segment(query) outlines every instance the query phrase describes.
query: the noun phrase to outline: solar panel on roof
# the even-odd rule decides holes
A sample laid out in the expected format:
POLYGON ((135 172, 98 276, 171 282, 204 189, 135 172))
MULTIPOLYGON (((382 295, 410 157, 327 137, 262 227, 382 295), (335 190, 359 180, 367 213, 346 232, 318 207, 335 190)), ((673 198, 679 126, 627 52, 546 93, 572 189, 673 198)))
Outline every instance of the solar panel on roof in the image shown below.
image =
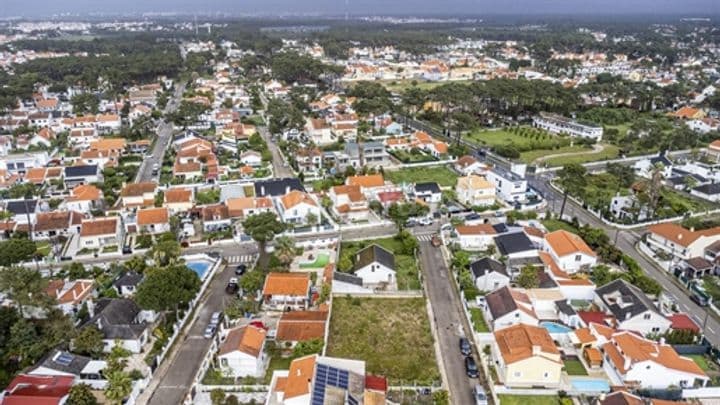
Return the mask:
POLYGON ((61 355, 56 358, 55 362, 61 365, 65 366, 69 366, 72 362, 74 358, 74 356, 68 353, 62 353, 61 355))

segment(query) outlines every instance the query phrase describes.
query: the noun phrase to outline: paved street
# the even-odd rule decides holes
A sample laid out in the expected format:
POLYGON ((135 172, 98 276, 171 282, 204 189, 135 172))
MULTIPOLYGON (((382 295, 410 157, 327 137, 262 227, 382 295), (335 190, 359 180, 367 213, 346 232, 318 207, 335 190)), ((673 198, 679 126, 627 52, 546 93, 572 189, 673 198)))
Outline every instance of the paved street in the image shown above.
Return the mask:
MULTIPOLYGON (((172 138, 174 128, 172 123, 167 122, 163 119, 158 127, 157 134, 157 140, 150 156, 146 156, 136 177, 136 182, 145 182, 153 180, 152 167, 156 164, 161 167, 164 154, 172 138)), ((165 114, 173 111, 178 107, 185 88, 185 83, 177 85, 173 95, 168 101, 164 111, 165 114)))
POLYGON ((422 241, 420 245, 420 259, 428 298, 431 302, 434 320, 436 327, 442 359, 438 359, 438 366, 445 369, 452 404, 468 404, 473 403, 471 390, 479 380, 467 377, 464 366, 464 358, 459 350, 459 338, 463 336, 469 336, 471 332, 463 314, 459 296, 453 285, 452 277, 439 248, 435 248, 428 241, 422 241))
MULTIPOLYGON (((638 230, 636 231, 618 231, 616 247, 636 260, 641 267, 649 276, 658 281, 666 292, 675 299, 679 306, 681 311, 692 315, 701 327, 707 318, 704 330, 705 335, 712 344, 716 345, 720 344, 720 323, 714 315, 705 316, 709 313, 703 308, 691 301, 685 289, 679 286, 667 272, 658 268, 657 264, 649 260, 635 249, 635 245, 644 231, 638 230)), ((607 233, 609 237, 615 239, 616 235, 616 230, 605 224, 573 201, 568 198, 564 216, 568 218, 577 217, 581 224, 589 224, 594 227, 602 229, 607 233)), ((530 179, 530 185, 543 193, 548 201, 548 208, 558 214, 562 204, 562 195, 548 186, 548 177, 536 177, 530 179)))
POLYGON ((272 154, 272 162, 274 174, 274 177, 278 178, 295 177, 291 167, 286 163, 276 143, 271 139, 271 135, 266 126, 260 126, 256 128, 260 134, 268 145, 268 147, 272 154))
MULTIPOLYGON (((210 340, 203 338, 204 329, 208 325, 212 312, 224 310, 226 300, 230 298, 224 291, 229 279, 234 276, 234 266, 227 266, 217 273, 206 291, 205 296, 200 301, 196 318, 185 336, 180 336, 178 342, 179 346, 174 353, 164 360, 154 378, 159 379, 158 384, 151 396, 148 403, 158 405, 174 405, 182 403, 190 388, 194 377, 200 365, 210 346, 210 340)), ((251 255, 257 252, 256 245, 252 244, 226 250, 223 255, 251 255)))

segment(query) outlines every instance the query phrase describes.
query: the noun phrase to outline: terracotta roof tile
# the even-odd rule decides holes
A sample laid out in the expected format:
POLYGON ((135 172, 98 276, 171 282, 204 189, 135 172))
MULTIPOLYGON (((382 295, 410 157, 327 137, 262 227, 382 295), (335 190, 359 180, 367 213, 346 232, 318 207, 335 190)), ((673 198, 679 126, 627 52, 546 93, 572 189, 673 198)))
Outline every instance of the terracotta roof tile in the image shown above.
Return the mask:
POLYGON ((266 330, 251 325, 247 325, 230 330, 225 340, 221 346, 219 351, 219 355, 222 355, 236 351, 236 350, 250 355, 257 358, 261 353, 266 337, 266 330))
POLYGON ((164 224, 168 223, 169 217, 169 213, 167 208, 149 208, 145 209, 142 209, 137 212, 137 224, 141 226, 145 225, 158 224, 164 224))
POLYGON ((595 257, 596 253, 590 248, 580 236, 574 234, 564 230, 559 230, 552 232, 545 235, 545 240, 548 244, 559 257, 579 253, 581 253, 595 257))
POLYGON ((540 355, 551 361, 559 362, 560 353, 548 332, 545 328, 522 324, 517 324, 495 332, 494 333, 496 341, 505 364, 510 364, 533 357, 533 356, 540 355), (534 348, 539 348, 541 354, 534 353, 534 348))
POLYGON ((272 272, 267 275, 263 290, 263 295, 278 295, 301 296, 307 295, 310 287, 310 278, 308 273, 282 273, 272 272))

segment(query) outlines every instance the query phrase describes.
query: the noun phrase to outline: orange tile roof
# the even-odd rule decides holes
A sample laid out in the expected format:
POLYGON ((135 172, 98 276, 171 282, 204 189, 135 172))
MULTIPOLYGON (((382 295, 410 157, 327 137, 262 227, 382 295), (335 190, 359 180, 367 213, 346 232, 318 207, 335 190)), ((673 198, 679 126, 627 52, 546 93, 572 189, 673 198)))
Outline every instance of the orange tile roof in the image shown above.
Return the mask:
POLYGON ((28 169, 25 175, 26 181, 38 184, 44 181, 47 169, 42 167, 38 168, 32 168, 28 169))
POLYGON ((674 114, 675 117, 682 118, 694 118, 701 110, 697 108, 686 106, 684 106, 677 110, 674 114))
POLYGON ((663 223, 649 226, 648 231, 671 241, 680 246, 687 247, 698 239, 703 236, 712 236, 720 234, 720 226, 699 231, 692 231, 677 224, 671 223, 663 223))
POLYGON ((590 248, 580 236, 574 234, 564 230, 556 230, 558 231, 551 232, 545 235, 545 239, 556 254, 560 257, 572 254, 581 253, 595 257, 596 253, 590 248))
POLYGON ((72 195, 66 199, 69 201, 98 201, 101 197, 101 193, 100 189, 96 187, 91 184, 82 184, 72 189, 72 195))
POLYGON ((352 176, 347 178, 347 185, 356 185, 365 188, 380 187, 384 186, 384 179, 382 174, 377 174, 375 175, 364 175, 352 176))
POLYGON ((89 150, 107 151, 112 150, 121 150, 125 148, 126 144, 126 140, 122 138, 104 138, 94 141, 92 141, 89 146, 89 150))
POLYGON ((168 223, 169 215, 167 208, 148 208, 146 209, 142 209, 137 212, 137 224, 141 226, 145 225, 158 224, 163 224, 168 223))
POLYGON ((476 225, 458 225, 455 229, 458 234, 463 235, 494 235, 497 233, 491 224, 480 224, 476 225))
POLYGON ((286 210, 287 209, 296 206, 301 203, 305 203, 309 205, 315 206, 317 205, 313 199, 306 193, 298 190, 293 190, 281 197, 281 201, 286 210))
POLYGON ((178 161, 174 163, 173 171, 176 173, 190 173, 197 172, 201 171, 202 166, 199 162, 195 162, 181 163, 178 161))
POLYGON ((219 355, 222 355, 236 351, 248 354, 254 357, 258 357, 261 353, 266 337, 266 330, 250 325, 249 325, 231 329, 221 347, 220 346, 219 355))
POLYGON ((577 337, 581 344, 587 344, 597 341, 596 337, 592 334, 589 328, 579 328, 574 331, 575 336, 577 337))
POLYGON ((299 296, 304 296, 308 294, 310 283, 310 278, 308 273, 284 273, 272 272, 267 275, 263 289, 263 295, 269 296, 274 295, 299 296))
POLYGON ((164 194, 164 198, 166 203, 181 203, 192 202, 192 190, 183 188, 174 188, 167 190, 164 194))
POLYGON ((279 341, 289 341, 293 342, 324 338, 328 313, 324 311, 292 311, 283 313, 278 323, 276 338, 279 341))
POLYGON ((559 362, 560 353, 548 332, 545 328, 522 324, 517 324, 498 331, 494 332, 495 338, 505 364, 510 364, 530 358, 538 354, 534 354, 534 348, 539 347, 541 352, 546 356, 551 356, 548 360, 559 362), (557 356, 557 361, 553 358, 557 356))
POLYGON ((100 218, 84 221, 82 223, 81 231, 80 236, 96 236, 105 235, 116 234, 117 228, 117 218, 114 217, 110 218, 100 218))
POLYGON ((59 304, 78 303, 90 295, 94 288, 94 282, 91 280, 78 280, 66 282, 62 280, 53 280, 48 285, 46 291, 49 296, 56 299, 59 304))
POLYGON ((142 196, 147 193, 154 193, 156 189, 157 184, 153 182, 143 182, 139 183, 132 183, 125 186, 121 191, 121 197, 137 197, 142 196))
POLYGON ((314 374, 317 355, 312 355, 296 359, 291 362, 287 379, 284 388, 284 398, 289 399, 308 394, 311 388, 311 384, 314 374))
POLYGON ((633 364, 648 361, 652 361, 661 365, 667 368, 702 376, 706 376, 705 372, 690 358, 680 356, 669 344, 662 344, 649 340, 627 331, 621 331, 612 335, 611 341, 603 345, 603 349, 617 369, 623 374, 630 370, 633 364), (626 368, 626 357, 630 360, 629 367, 626 368))

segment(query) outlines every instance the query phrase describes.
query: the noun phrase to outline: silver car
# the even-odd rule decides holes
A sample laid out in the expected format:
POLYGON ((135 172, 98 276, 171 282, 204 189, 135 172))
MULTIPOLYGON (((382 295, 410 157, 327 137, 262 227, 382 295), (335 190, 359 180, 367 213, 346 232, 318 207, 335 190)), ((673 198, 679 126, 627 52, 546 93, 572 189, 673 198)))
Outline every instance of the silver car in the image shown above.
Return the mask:
POLYGON ((478 384, 473 388, 473 397, 475 400, 475 404, 478 405, 487 405, 488 403, 486 394, 482 386, 478 384))
POLYGON ((217 328, 216 326, 211 324, 207 326, 204 332, 204 338, 209 339, 213 337, 215 333, 217 328))

